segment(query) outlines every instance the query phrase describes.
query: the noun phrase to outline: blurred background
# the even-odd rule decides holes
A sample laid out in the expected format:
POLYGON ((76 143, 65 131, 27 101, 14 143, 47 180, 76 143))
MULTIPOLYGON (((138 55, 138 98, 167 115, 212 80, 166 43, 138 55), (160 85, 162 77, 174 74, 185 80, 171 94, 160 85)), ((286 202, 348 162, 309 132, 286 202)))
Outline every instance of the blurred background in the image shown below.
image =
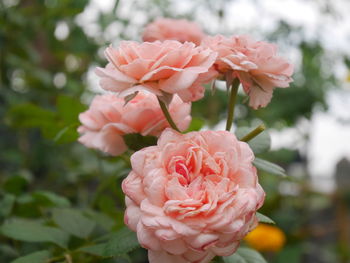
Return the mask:
MULTIPOLYGON (((110 43, 117 45, 120 40, 141 40, 140 34, 146 24, 158 17, 185 18, 196 22, 209 34, 250 34, 256 39, 277 43, 281 54, 295 64, 294 82, 289 89, 276 89, 272 101, 267 108, 254 111, 247 107, 242 93, 236 114, 237 126, 254 126, 260 119, 264 121, 271 135, 272 144, 270 152, 261 154, 263 158, 277 163, 287 170, 288 179, 261 173, 260 180, 267 194, 267 200, 261 211, 272 218, 285 235, 287 241, 277 249, 262 251, 271 263, 350 263, 350 15, 350 2, 346 0, 179 0, 22 0, 1 0, 0 5, 0 150, 0 223, 10 217, 42 219, 56 207, 68 205, 81 209, 92 218, 100 218, 105 232, 122 227, 123 197, 119 185, 129 168, 122 158, 112 158, 86 148, 77 142, 78 114, 86 109, 94 94, 101 92, 97 84, 98 80, 93 71, 96 66, 105 66, 103 51, 110 43)), ((220 121, 226 117, 226 91, 220 88, 213 97, 208 93, 205 99, 193 104, 194 125, 203 126, 203 119, 213 129, 223 129, 220 121)), ((41 244, 18 243, 0 236, 0 262, 8 262, 17 257, 45 247, 41 244)), ((116 259, 99 260, 92 255, 76 255, 76 262, 123 262, 116 259)), ((131 262, 145 262, 145 252, 138 248, 131 256, 131 262)))

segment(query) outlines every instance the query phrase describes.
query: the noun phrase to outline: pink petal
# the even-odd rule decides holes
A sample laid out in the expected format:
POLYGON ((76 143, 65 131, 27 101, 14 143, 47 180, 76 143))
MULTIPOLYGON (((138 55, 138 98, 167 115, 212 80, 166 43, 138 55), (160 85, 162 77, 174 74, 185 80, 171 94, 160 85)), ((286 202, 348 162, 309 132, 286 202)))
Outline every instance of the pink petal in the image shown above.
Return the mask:
POLYGON ((184 253, 188 249, 186 243, 181 239, 177 239, 173 240, 163 240, 161 243, 161 247, 166 251, 172 254, 176 255, 180 255, 184 253))
POLYGON ((122 189, 124 193, 138 205, 146 198, 143 188, 142 180, 140 176, 136 173, 132 171, 131 171, 127 177, 123 180, 122 185, 122 189))
POLYGON ((193 236, 186 238, 186 242, 190 244, 191 246, 192 247, 197 250, 206 250, 208 246, 213 245, 214 245, 216 241, 218 241, 219 238, 217 234, 211 233, 200 233, 199 235, 193 236))
POLYGON ((164 251, 155 251, 149 250, 148 253, 148 257, 149 263, 189 263, 189 262, 180 256, 172 255, 164 251))
POLYGON ((161 248, 161 246, 159 240, 154 236, 153 232, 142 224, 142 222, 139 222, 137 225, 137 237, 139 242, 141 246, 147 249, 154 250, 160 250, 161 248))
POLYGON ((249 95, 250 97, 249 102, 249 106, 250 106, 255 109, 257 109, 261 107, 264 107, 271 101, 272 97, 272 90, 270 91, 265 91, 260 88, 256 87, 252 88, 251 89, 249 95))
POLYGON ((127 208, 125 211, 124 217, 124 221, 127 226, 132 230, 136 232, 137 228, 137 225, 140 220, 141 215, 142 215, 139 208, 131 199, 126 196, 125 199, 125 201, 127 208))
POLYGON ((149 202, 153 204, 154 205, 162 207, 164 203, 166 200, 164 188, 167 182, 166 173, 163 168, 159 168, 157 169, 153 169, 146 174, 148 175, 144 177, 143 184, 144 190, 146 195, 147 195, 149 202))
POLYGON ((229 245, 224 247, 217 247, 215 246, 210 248, 211 251, 215 254, 221 256, 229 256, 233 254, 238 248, 239 246, 239 242, 233 242, 229 245))
POLYGON ((199 75, 204 70, 198 69, 200 70, 194 69, 195 70, 187 69, 180 72, 175 73, 174 75, 169 78, 165 80, 161 80, 159 85, 161 89, 169 93, 175 93, 181 90, 189 88, 196 80, 197 79, 199 75))
POLYGON ((136 59, 132 62, 128 64, 120 66, 119 69, 126 74, 126 75, 138 80, 139 80, 148 72, 150 67, 153 62, 152 60, 138 59, 140 58, 136 59))
POLYGON ((137 80, 130 77, 121 72, 117 69, 113 67, 108 67, 108 66, 105 68, 96 68, 95 73, 101 78, 100 82, 102 87, 103 88, 107 90, 117 91, 121 91, 132 86, 133 84, 137 83, 137 80))

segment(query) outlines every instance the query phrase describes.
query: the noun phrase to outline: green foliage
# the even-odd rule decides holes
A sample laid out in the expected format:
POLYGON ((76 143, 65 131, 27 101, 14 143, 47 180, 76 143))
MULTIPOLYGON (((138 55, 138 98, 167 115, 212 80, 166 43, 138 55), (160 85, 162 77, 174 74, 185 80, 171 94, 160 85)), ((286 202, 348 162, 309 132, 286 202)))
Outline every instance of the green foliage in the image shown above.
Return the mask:
POLYGON ((292 244, 294 245, 290 245, 286 246, 284 250, 283 250, 278 254, 273 262, 274 263, 284 263, 288 258, 288 263, 300 263, 302 260, 303 253, 303 249, 301 245, 299 244, 292 244))
POLYGON ((244 247, 240 247, 234 254, 228 257, 223 257, 224 262, 227 263, 267 263, 265 259, 262 256, 262 255, 255 250, 248 248, 244 247))
POLYGON ((188 132, 193 131, 197 131, 201 130, 201 128, 205 125, 205 121, 202 119, 197 118, 193 118, 187 131, 188 132))
POLYGON ((117 256, 122 254, 127 253, 140 246, 139 245, 136 235, 136 233, 125 227, 123 228, 113 235, 111 237, 108 241, 106 245, 105 250, 106 256, 117 256))
POLYGON ((53 111, 37 106, 31 103, 18 104, 11 107, 7 113, 6 119, 8 124, 12 127, 25 129, 30 128, 39 128, 42 133, 47 139, 51 139, 58 143, 66 143, 75 141, 78 137, 78 134, 76 130, 79 124, 78 119, 78 115, 87 108, 77 99, 69 96, 59 95, 56 104, 57 110, 53 111))
POLYGON ((19 255, 16 249, 13 247, 9 245, 5 244, 1 244, 0 247, 0 251, 3 258, 7 256, 13 259, 14 258, 18 257, 19 255))
POLYGON ((275 224, 275 222, 270 218, 265 215, 261 214, 262 213, 257 212, 256 215, 260 223, 273 224, 275 224))
POLYGON ((0 202, 0 217, 6 217, 10 215, 14 205, 16 197, 14 195, 10 194, 5 194, 5 195, 1 201, 0 202))
POLYGON ((70 205, 70 201, 66 198, 58 195, 52 192, 46 191, 37 191, 32 193, 33 201, 42 206, 59 207, 69 207, 70 205))
POLYGON ((226 91, 220 90, 216 90, 214 96, 208 87, 207 87, 204 98, 192 104, 192 117, 196 119, 205 119, 207 125, 212 126, 216 125, 220 121, 226 116, 227 106, 227 101, 228 95, 226 91))
POLYGON ((3 185, 3 190, 7 192, 15 195, 19 195, 25 188, 28 184, 30 179, 24 176, 20 175, 15 175, 6 179, 3 185))
POLYGON ((78 122, 78 115, 86 109, 86 106, 81 103, 80 101, 75 98, 69 96, 63 95, 59 95, 57 98, 57 102, 56 104, 57 108, 57 112, 61 119, 67 124, 78 122))
POLYGON ((1 233, 6 236, 13 239, 28 242, 51 242, 63 248, 66 248, 69 237, 66 233, 59 229, 54 227, 50 227, 34 221, 14 219, 4 223, 1 227, 0 230, 1 233))
POLYGON ((49 110, 44 109, 36 105, 29 103, 25 103, 16 105, 11 108, 8 113, 8 119, 9 124, 15 128, 28 128, 39 127, 43 129, 55 118, 55 113, 49 110))
POLYGON ((265 160, 259 158, 255 158, 255 159, 253 162, 253 163, 258 169, 266 172, 272 174, 282 176, 287 176, 284 169, 281 167, 275 164, 265 160))
POLYGON ((234 254, 228 257, 225 257, 224 260, 225 263, 247 263, 247 261, 241 256, 237 253, 234 254))
POLYGON ((27 255, 22 257, 20 257, 10 263, 46 263, 47 261, 50 257, 50 252, 46 250, 42 250, 44 251, 38 251, 27 255))
POLYGON ((112 228, 116 225, 118 218, 117 217, 112 219, 112 218, 108 216, 103 213, 97 211, 91 210, 87 210, 89 211, 85 211, 84 215, 93 220, 96 224, 98 226, 109 232, 113 230, 112 228))
POLYGON ((102 257, 106 257, 106 245, 104 242, 103 244, 99 244, 95 245, 87 246, 80 248, 79 251, 80 251, 97 256, 102 257))
POLYGON ((77 237, 82 238, 86 238, 90 235, 93 230, 95 226, 95 222, 91 220, 82 214, 80 211, 66 208, 64 209, 59 209, 57 208, 53 210, 53 221, 62 229, 68 233, 77 237))
POLYGON ((156 145, 157 141, 157 137, 148 135, 149 136, 141 136, 143 135, 136 133, 132 133, 134 134, 127 134, 123 136, 124 140, 126 144, 129 148, 130 149, 134 151, 137 151, 141 149, 149 146, 156 145))
POLYGON ((80 251, 99 256, 104 257, 111 257, 122 256, 139 247, 139 244, 136 235, 136 233, 125 227, 109 236, 107 242, 99 244, 80 248, 80 251))

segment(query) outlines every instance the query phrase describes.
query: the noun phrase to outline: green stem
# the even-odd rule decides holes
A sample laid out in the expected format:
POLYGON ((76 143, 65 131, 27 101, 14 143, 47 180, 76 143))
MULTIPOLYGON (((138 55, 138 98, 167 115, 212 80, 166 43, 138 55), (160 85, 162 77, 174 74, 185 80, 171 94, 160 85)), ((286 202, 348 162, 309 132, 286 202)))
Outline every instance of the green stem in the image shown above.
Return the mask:
POLYGON ((262 124, 260 125, 246 135, 239 140, 246 142, 248 142, 249 141, 258 135, 266 129, 266 128, 264 124, 262 124))
POLYGON ((72 258, 70 254, 65 254, 65 256, 64 256, 67 262, 68 263, 73 263, 72 258))
POLYGON ((166 119, 172 128, 177 131, 180 132, 180 131, 171 117, 170 113, 169 112, 167 107, 164 102, 157 97, 158 99, 159 104, 164 115, 166 119))
POLYGON ((226 125, 226 131, 230 131, 231 129, 232 123, 233 125, 234 115, 235 103, 237 95, 238 89, 240 83, 238 78, 235 78, 232 84, 231 89, 229 101, 228 108, 228 113, 226 125))

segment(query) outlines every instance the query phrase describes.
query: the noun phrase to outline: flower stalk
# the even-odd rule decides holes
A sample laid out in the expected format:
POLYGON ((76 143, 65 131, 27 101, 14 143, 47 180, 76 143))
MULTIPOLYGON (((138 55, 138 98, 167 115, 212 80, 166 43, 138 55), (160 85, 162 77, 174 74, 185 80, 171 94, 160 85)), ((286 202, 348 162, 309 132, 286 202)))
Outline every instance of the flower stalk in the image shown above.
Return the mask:
POLYGON ((226 131, 230 131, 233 123, 234 117, 234 113, 235 105, 238 89, 240 83, 238 78, 235 78, 232 83, 230 93, 230 95, 228 107, 228 113, 226 125, 226 131))
POLYGON ((159 104, 164 115, 166 119, 171 127, 172 128, 178 132, 181 132, 176 125, 171 116, 165 103, 158 97, 157 97, 159 104))
POLYGON ((260 125, 246 135, 239 140, 246 142, 247 142, 251 140, 257 136, 266 129, 266 128, 264 124, 260 124, 260 125))

